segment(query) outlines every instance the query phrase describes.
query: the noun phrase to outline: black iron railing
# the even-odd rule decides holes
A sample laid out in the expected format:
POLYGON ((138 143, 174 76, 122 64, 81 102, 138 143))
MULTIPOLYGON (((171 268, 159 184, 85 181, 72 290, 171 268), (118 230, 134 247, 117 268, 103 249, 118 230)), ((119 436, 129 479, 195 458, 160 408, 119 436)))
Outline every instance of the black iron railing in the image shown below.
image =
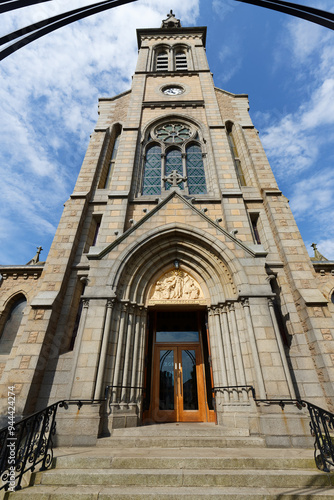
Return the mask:
POLYGON ((251 393, 255 403, 259 404, 270 405, 274 404, 280 406, 283 411, 286 405, 294 405, 300 410, 306 407, 309 413, 310 421, 309 425, 311 435, 315 438, 314 445, 314 455, 316 466, 321 470, 325 472, 330 472, 330 467, 334 467, 334 414, 305 400, 299 399, 289 399, 285 398, 277 399, 260 399, 256 398, 255 388, 249 384, 244 386, 227 386, 215 387, 212 389, 215 395, 218 392, 223 392, 231 393, 234 391, 243 392, 248 394, 251 393))
POLYGON ((53 440, 56 430, 56 415, 58 408, 63 408, 68 409, 69 405, 77 405, 79 410, 85 404, 101 403, 105 400, 63 400, 57 402, 38 412, 28 417, 23 419, 12 426, 7 427, 0 430, 0 480, 1 478, 0 490, 4 488, 5 490, 14 491, 20 490, 23 475, 29 471, 34 472, 38 466, 40 470, 45 470, 51 466, 53 458, 53 440))
POLYGON ((314 457, 317 468, 325 472, 330 472, 330 466, 334 467, 334 414, 305 400, 295 399, 255 399, 255 403, 272 404, 277 404, 284 410, 285 405, 294 405, 300 410, 307 408, 310 418, 310 433, 315 438, 314 445, 314 457))

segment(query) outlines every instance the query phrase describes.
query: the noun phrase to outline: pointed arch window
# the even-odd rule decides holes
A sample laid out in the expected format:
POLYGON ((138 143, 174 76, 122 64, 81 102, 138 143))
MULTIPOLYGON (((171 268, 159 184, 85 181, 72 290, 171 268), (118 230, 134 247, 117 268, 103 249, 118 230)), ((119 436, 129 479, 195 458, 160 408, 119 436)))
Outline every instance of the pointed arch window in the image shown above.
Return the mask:
POLYGON ((176 181, 177 187, 187 195, 199 195, 207 193, 203 155, 198 131, 192 126, 176 121, 163 124, 151 130, 148 136, 148 140, 144 162, 142 189, 142 195, 158 195, 171 189, 171 185, 176 181))
POLYGON ((197 145, 190 145, 186 151, 186 164, 188 183, 188 188, 189 194, 204 194, 207 192, 206 187, 204 167, 202 153, 201 148, 197 145))
POLYGON ((24 295, 20 295, 10 304, 5 324, 2 331, 0 338, 0 354, 10 354, 15 339, 23 317, 23 313, 25 308, 27 304, 27 301, 24 295))
MULTIPOLYGON (((173 173, 175 171, 183 177, 182 155, 180 149, 174 148, 168 151, 166 155, 166 159, 165 172, 166 177, 173 173)), ((170 190, 171 184, 165 181, 165 190, 170 190)), ((182 181, 178 186, 180 189, 184 189, 184 184, 182 181)))
POLYGON ((244 186, 248 185, 246 183, 244 174, 239 156, 235 140, 233 132, 234 125, 230 122, 227 125, 227 134, 231 152, 234 164, 235 165, 235 169, 240 186, 244 186))
POLYGON ((161 194, 161 147, 157 145, 153 145, 148 148, 146 152, 144 172, 143 186, 142 195, 154 195, 161 194))

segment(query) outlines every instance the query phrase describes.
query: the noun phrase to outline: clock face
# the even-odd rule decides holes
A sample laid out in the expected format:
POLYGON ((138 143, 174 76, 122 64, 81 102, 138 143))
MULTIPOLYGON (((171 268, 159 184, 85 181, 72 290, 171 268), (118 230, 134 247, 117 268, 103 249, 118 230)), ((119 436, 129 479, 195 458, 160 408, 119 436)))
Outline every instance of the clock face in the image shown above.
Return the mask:
POLYGON ((170 86, 164 88, 163 91, 164 94, 169 96, 173 96, 182 94, 185 91, 180 87, 176 87, 170 86))

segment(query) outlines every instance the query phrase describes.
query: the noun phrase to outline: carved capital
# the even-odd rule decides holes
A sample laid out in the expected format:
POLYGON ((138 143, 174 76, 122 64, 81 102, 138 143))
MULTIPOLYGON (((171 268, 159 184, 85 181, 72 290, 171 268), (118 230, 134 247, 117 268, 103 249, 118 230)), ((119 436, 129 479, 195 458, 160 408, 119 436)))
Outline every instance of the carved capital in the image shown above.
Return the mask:
POLYGON ((88 309, 89 305, 89 299, 84 299, 86 298, 82 299, 83 307, 83 308, 88 309))
POLYGON ((249 309, 249 298, 242 298, 241 301, 242 305, 244 308, 248 307, 249 309))
POLYGON ((230 312, 235 311, 235 306, 233 302, 228 302, 227 305, 230 312))
POLYGON ((273 308, 274 306, 274 302, 273 298, 269 297, 267 298, 268 304, 268 306, 273 308))
POLYGON ((129 304, 129 302, 125 301, 126 302, 122 302, 121 305, 121 312, 127 312, 129 304))
POLYGON ((107 302, 107 308, 111 308, 112 309, 116 301, 116 299, 114 298, 110 299, 108 299, 107 302))

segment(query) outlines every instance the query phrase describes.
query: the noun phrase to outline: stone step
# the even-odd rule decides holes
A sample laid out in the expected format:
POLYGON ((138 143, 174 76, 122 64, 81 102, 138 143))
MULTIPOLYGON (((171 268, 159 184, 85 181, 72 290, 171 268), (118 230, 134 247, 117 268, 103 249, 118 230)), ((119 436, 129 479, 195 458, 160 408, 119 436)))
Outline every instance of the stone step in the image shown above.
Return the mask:
POLYGON ((179 436, 186 437, 213 437, 218 436, 237 437, 245 437, 250 435, 248 428, 233 428, 215 425, 214 423, 167 423, 163 424, 155 424, 137 427, 129 428, 113 429, 110 434, 114 437, 155 437, 159 436, 164 437, 175 437, 179 436))
POLYGON ((97 439, 97 447, 106 447, 129 448, 138 447, 142 448, 161 447, 162 443, 165 448, 196 447, 216 447, 229 448, 260 447, 265 447, 265 442, 263 438, 255 436, 256 437, 223 437, 219 436, 213 437, 208 437, 190 436, 186 437, 182 436, 177 437, 163 436, 153 436, 141 437, 143 436, 125 437, 112 436, 110 437, 97 439))
POLYGON ((152 470, 159 469, 190 469, 197 470, 206 469, 215 470, 234 469, 279 470, 308 469, 317 471, 313 457, 312 450, 302 450, 301 456, 296 449, 293 453, 289 450, 248 449, 241 451, 239 456, 236 452, 239 450, 231 449, 212 448, 176 449, 137 449, 127 450, 114 448, 110 450, 101 450, 100 456, 96 448, 93 455, 88 455, 79 451, 69 454, 62 454, 55 459, 56 470, 85 469, 148 469, 152 470))
POLYGON ((39 482, 44 485, 61 486, 89 485, 132 486, 144 487, 148 486, 195 487, 214 487, 218 486, 233 487, 252 487, 281 488, 307 488, 311 483, 313 487, 327 487, 334 486, 334 475, 323 474, 319 471, 291 470, 242 470, 238 469, 220 470, 161 469, 150 470, 136 469, 129 470, 121 469, 97 469, 88 471, 84 469, 61 470, 57 469, 36 474, 35 483, 39 482))
POLYGON ((334 488, 315 487, 311 485, 307 488, 273 488, 259 487, 253 488, 231 487, 181 487, 141 487, 135 486, 129 487, 93 486, 95 487, 81 486, 65 487, 36 485, 34 488, 18 491, 13 494, 13 500, 109 500, 177 500, 184 499, 188 500, 219 499, 225 498, 235 500, 293 500, 305 498, 305 500, 315 499, 320 500, 327 500, 334 497, 334 488))

